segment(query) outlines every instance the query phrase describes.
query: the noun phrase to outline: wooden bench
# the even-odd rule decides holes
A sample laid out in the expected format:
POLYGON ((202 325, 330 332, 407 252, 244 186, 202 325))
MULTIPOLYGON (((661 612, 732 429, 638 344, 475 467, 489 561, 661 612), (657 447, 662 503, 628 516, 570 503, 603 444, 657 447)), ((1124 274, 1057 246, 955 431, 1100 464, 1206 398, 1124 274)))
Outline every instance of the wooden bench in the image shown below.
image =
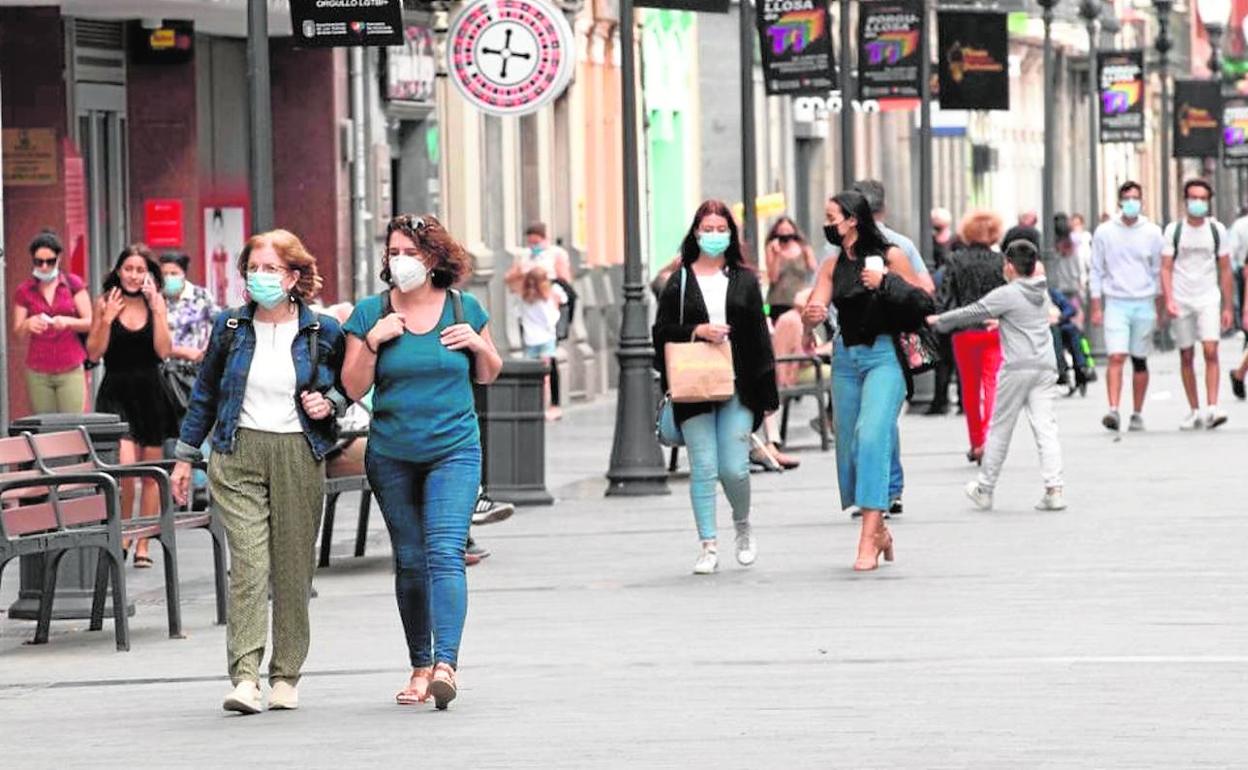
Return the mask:
POLYGON ((160 495, 160 510, 156 516, 138 516, 121 520, 121 530, 125 541, 155 538, 162 546, 169 633, 171 638, 181 638, 180 590, 176 530, 201 529, 210 535, 213 547, 217 624, 226 624, 227 583, 226 548, 224 528, 213 510, 178 509, 173 502, 168 470, 174 461, 148 461, 127 465, 106 464, 96 454, 86 429, 80 429, 41 434, 22 433, 34 452, 37 466, 42 472, 55 475, 77 472, 102 472, 116 481, 128 479, 150 479, 156 484, 160 495))
POLYGON ((42 644, 48 641, 59 563, 66 553, 76 548, 97 548, 104 553, 98 562, 89 630, 102 629, 106 591, 111 576, 116 648, 120 651, 130 650, 121 525, 116 480, 102 472, 69 472, 47 475, 39 471, 33 449, 26 437, 0 438, 0 499, 0 576, 8 562, 18 557, 43 555, 44 573, 34 644, 42 644))
MULTIPOLYGON (((344 493, 357 491, 361 494, 354 552, 354 557, 362 557, 365 553, 369 518, 371 511, 372 491, 366 475, 353 475, 327 476, 324 482, 324 506, 318 567, 325 567, 329 566, 335 516, 339 497, 344 493)), ((338 439, 344 445, 352 441, 367 438, 368 430, 360 431, 343 431, 338 439)))

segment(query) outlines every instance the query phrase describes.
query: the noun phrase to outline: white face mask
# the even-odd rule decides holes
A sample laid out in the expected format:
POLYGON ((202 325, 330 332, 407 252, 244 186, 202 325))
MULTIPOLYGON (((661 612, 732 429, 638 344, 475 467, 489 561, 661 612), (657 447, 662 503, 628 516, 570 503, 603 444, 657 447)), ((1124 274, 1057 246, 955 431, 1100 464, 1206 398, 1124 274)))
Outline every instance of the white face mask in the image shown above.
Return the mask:
POLYGON ((403 255, 399 255, 389 258, 389 268, 393 281, 400 291, 406 293, 424 285, 428 277, 428 270, 422 261, 414 257, 403 255))

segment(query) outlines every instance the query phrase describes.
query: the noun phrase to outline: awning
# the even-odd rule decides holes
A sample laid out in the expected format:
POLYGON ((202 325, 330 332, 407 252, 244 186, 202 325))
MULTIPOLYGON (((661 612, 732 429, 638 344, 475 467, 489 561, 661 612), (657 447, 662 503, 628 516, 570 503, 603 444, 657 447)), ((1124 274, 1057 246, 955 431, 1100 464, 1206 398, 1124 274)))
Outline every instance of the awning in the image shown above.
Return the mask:
MULTIPOLYGON (((209 34, 244 38, 247 33, 247 12, 248 0, 0 0, 0 6, 60 6, 63 16, 113 20, 146 19, 167 19, 192 20, 197 31, 209 34)), ((292 35, 288 0, 267 0, 269 11, 269 36, 287 36, 292 35)))

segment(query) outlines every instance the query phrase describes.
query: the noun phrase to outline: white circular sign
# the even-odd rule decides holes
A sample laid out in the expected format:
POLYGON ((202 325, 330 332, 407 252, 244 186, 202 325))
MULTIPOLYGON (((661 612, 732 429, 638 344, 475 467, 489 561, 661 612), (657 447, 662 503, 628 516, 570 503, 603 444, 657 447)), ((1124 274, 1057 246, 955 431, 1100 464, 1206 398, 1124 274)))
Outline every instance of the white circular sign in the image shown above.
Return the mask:
POLYGON ((461 94, 481 110, 496 115, 522 115, 534 112, 555 99, 565 90, 573 77, 576 51, 572 29, 563 13, 543 0, 476 0, 465 7, 450 25, 448 37, 449 74, 461 94))

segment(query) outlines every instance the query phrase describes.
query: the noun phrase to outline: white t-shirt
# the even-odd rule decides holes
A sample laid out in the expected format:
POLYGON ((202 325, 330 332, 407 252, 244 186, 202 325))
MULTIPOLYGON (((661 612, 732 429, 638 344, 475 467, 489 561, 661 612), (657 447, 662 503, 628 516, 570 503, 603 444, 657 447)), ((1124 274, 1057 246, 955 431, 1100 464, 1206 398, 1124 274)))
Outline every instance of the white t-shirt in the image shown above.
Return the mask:
POLYGON ((1217 221, 1207 220, 1198 227, 1191 227, 1184 218, 1181 222, 1168 225, 1163 236, 1163 256, 1174 256, 1174 278, 1173 285, 1174 297, 1179 304, 1189 307, 1202 307, 1220 302, 1221 297, 1219 283, 1218 263, 1214 253, 1213 226, 1218 232, 1218 257, 1230 257, 1231 243, 1225 227, 1217 221), (1175 255, 1174 242, 1175 226, 1182 225, 1178 254, 1175 255))
POLYGON ((553 295, 550 299, 531 302, 521 302, 520 319, 523 342, 526 346, 537 346, 546 345, 556 340, 557 323, 560 316, 560 312, 553 295))
POLYGON ((727 325, 726 312, 726 298, 729 282, 728 275, 720 269, 710 275, 695 274, 711 324, 727 325))
POLYGON ((296 378, 292 347, 299 328, 297 318, 281 323, 266 323, 252 320, 256 339, 256 346, 250 368, 239 420, 239 427, 273 433, 297 433, 302 431, 297 410, 296 378))

